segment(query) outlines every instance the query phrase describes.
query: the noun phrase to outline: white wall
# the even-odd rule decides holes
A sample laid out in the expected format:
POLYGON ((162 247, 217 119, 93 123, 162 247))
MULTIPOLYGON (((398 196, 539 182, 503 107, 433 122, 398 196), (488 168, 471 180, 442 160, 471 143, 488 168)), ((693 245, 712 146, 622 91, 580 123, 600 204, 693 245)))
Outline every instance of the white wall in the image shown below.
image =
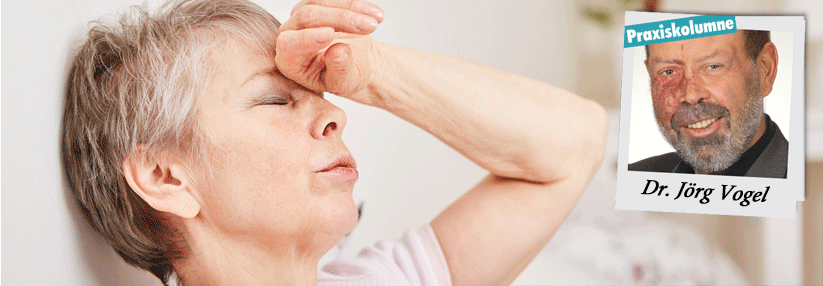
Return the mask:
POLYGON ((156 283, 140 271, 125 265, 115 253, 90 231, 75 207, 68 201, 59 161, 59 125, 62 112, 64 81, 72 48, 87 30, 87 22, 109 11, 120 9, 125 4, 112 1, 2 1, 2 135, 4 139, 2 149, 2 283, 6 285, 50 285, 141 284, 156 283))

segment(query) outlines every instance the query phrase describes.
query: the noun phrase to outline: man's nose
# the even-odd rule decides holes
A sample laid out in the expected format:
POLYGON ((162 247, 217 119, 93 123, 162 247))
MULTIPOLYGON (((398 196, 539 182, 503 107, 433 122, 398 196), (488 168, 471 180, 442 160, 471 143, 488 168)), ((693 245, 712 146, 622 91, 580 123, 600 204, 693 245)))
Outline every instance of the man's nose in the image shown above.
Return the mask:
POLYGON ((708 98, 708 92, 705 90, 704 85, 697 73, 691 70, 687 70, 684 76, 683 95, 682 101, 689 104, 694 104, 701 100, 708 98))

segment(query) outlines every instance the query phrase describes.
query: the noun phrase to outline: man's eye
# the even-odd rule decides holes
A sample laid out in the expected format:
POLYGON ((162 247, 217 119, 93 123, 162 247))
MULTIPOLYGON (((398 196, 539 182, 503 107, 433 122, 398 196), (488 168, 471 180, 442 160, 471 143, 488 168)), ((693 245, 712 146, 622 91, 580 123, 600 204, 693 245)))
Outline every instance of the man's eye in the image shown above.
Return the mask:
POLYGON ((663 75, 671 75, 675 73, 675 71, 671 70, 665 70, 660 73, 663 75))
POLYGON ((721 67, 721 65, 717 64, 714 64, 710 65, 706 68, 711 69, 716 69, 721 67))

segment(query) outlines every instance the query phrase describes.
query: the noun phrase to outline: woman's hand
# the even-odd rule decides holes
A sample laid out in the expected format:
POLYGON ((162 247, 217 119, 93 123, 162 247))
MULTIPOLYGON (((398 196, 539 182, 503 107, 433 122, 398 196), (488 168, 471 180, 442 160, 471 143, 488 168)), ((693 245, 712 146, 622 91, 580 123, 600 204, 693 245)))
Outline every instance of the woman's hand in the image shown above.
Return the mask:
POLYGON ((371 37, 365 36, 372 33, 383 19, 383 11, 375 5, 361 0, 303 0, 295 6, 289 19, 281 25, 277 40, 275 61, 279 71, 285 76, 309 89, 320 92, 330 92, 366 104, 370 104, 370 98, 363 92, 373 79, 374 47, 371 37))

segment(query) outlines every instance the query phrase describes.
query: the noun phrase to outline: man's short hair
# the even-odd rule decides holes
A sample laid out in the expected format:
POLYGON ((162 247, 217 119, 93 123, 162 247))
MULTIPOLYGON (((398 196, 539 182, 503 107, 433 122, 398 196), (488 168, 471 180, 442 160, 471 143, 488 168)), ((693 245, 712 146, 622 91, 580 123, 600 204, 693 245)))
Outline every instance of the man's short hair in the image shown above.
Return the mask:
POLYGON ((149 271, 165 283, 173 270, 172 261, 182 257, 185 247, 177 234, 161 213, 152 208, 129 187, 122 170, 124 159, 138 152, 144 161, 166 158, 180 160, 198 166, 208 166, 206 152, 209 135, 198 126, 198 112, 201 100, 212 72, 208 53, 232 37, 243 41, 259 52, 273 54, 279 22, 262 8, 248 1, 214 0, 176 0, 165 4, 153 16, 144 8, 135 6, 122 15, 117 23, 110 25, 96 23, 73 59, 68 77, 62 129, 61 155, 68 186, 88 222, 114 249, 128 263, 149 271))
POLYGON ((756 60, 763 48, 770 40, 770 31, 754 30, 744 30, 745 44, 745 48, 748 55, 751 60, 754 61, 756 60))
MULTIPOLYGON (((745 40, 745 49, 747 54, 752 61, 756 60, 766 43, 770 42, 770 31, 754 30, 742 30, 744 34, 745 40)), ((650 55, 649 49, 649 45, 645 45, 646 59, 648 59, 650 55)))

